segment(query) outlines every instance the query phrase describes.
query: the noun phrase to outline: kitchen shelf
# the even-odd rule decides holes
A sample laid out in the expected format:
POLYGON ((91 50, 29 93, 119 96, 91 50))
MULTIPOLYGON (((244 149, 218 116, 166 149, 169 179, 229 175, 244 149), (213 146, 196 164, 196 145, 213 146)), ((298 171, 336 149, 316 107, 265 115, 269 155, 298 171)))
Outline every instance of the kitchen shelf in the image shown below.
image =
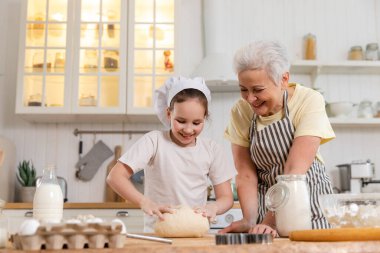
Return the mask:
POLYGON ((315 83, 318 75, 327 74, 343 74, 347 75, 370 74, 380 75, 380 61, 347 61, 325 62, 313 60, 299 60, 295 61, 291 64, 290 71, 291 74, 301 74, 310 75, 311 79, 311 86, 315 88, 315 83))
POLYGON ((300 60, 294 62, 291 64, 290 73, 293 74, 307 74, 311 75, 316 74, 380 74, 380 61, 345 61, 329 62, 325 62, 310 60, 300 60))
POLYGON ((239 85, 237 80, 229 80, 231 81, 226 81, 214 82, 216 81, 210 82, 206 81, 206 85, 207 85, 211 92, 221 93, 240 92, 240 90, 239 85))
MULTIPOLYGON (((373 74, 380 75, 380 61, 345 61, 327 62, 311 60, 300 60, 292 62, 290 69, 290 74, 298 74, 311 75, 312 85, 313 86, 318 75, 325 74, 348 74, 352 75, 363 74, 373 74)), ((231 80, 229 81, 222 81, 218 82, 214 81, 210 82, 205 81, 212 92, 239 92, 238 81, 236 80, 231 80)))
POLYGON ((340 118, 334 117, 336 118, 331 117, 333 118, 329 118, 330 122, 333 126, 376 126, 380 126, 380 118, 340 118))

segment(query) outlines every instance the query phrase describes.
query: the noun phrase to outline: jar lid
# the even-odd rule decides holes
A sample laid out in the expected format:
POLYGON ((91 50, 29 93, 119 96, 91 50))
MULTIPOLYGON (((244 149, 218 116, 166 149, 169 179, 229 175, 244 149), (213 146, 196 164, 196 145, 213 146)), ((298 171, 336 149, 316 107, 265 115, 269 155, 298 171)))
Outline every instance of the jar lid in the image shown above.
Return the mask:
POLYGON ((366 45, 366 49, 369 50, 377 50, 378 48, 378 44, 376 43, 370 43, 366 45))
POLYGON ((276 178, 277 181, 306 181, 306 175, 304 174, 288 174, 286 175, 278 175, 276 178))
POLYGON ((352 46, 350 50, 353 51, 362 51, 362 47, 360 46, 352 46))
POLYGON ((305 38, 314 38, 315 40, 316 36, 315 35, 311 33, 307 33, 304 37, 305 38))
POLYGON ((288 200, 289 196, 289 190, 287 186, 284 184, 278 183, 269 188, 266 194, 265 195, 265 204, 267 208, 271 211, 275 211, 279 208, 283 206, 288 200))

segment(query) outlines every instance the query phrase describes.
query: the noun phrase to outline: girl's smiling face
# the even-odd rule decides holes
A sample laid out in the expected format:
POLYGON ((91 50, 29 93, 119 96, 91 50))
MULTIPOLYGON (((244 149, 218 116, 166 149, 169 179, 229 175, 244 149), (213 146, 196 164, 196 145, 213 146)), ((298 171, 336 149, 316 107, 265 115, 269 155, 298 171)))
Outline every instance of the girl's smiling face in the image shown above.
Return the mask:
POLYGON ((206 110, 204 106, 200 101, 199 98, 190 98, 185 101, 181 102, 175 102, 172 110, 168 109, 167 114, 170 120, 171 126, 171 138, 177 145, 185 147, 192 146, 196 145, 196 137, 200 134, 203 129, 206 116, 205 117, 206 110))
POLYGON ((283 75, 282 83, 277 85, 269 77, 265 70, 246 70, 239 73, 238 75, 240 90, 242 98, 246 100, 251 106, 255 114, 262 116, 269 116, 274 114, 281 110, 283 106, 283 93, 287 86, 288 76, 287 72, 283 75))

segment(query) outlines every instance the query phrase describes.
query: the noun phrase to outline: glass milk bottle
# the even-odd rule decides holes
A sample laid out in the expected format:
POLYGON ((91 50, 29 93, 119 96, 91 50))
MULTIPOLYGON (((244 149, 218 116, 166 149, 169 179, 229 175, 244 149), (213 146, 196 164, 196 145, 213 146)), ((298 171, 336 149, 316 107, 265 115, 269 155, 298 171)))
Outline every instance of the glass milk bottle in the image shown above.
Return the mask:
POLYGON ((271 211, 275 211, 277 233, 284 237, 289 236, 289 233, 294 230, 305 230, 312 229, 311 220, 311 212, 309 192, 308 186, 306 180, 306 175, 280 175, 276 177, 278 183, 269 188, 265 196, 266 207, 271 211))
POLYGON ((55 165, 48 165, 43 171, 43 175, 39 185, 37 185, 36 191, 34 196, 33 205, 33 217, 41 222, 54 223, 60 223, 63 215, 63 196, 61 188, 58 183, 57 178, 55 172, 55 165))

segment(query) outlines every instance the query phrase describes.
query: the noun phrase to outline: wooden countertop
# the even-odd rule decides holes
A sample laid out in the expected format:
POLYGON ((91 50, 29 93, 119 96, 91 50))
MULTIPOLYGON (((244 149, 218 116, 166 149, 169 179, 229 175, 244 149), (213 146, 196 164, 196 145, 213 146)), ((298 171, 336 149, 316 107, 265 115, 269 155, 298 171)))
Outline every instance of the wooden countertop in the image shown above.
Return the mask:
MULTIPOLYGON (((87 252, 138 253, 205 253, 228 252, 240 253, 259 252, 272 253, 285 252, 308 253, 337 252, 338 253, 347 252, 345 253, 361 252, 366 253, 379 252, 380 246, 380 241, 350 242, 295 242, 282 238, 275 238, 273 244, 257 244, 235 245, 215 245, 214 235, 207 235, 202 238, 174 238, 172 245, 142 240, 128 238, 126 241, 125 247, 121 249, 94 249, 72 250, 67 249, 58 251, 64 253, 87 252)), ((9 248, 0 250, 0 253, 11 252, 27 252, 25 251, 16 251, 9 248)))
MULTIPOLYGON (((80 203, 66 202, 68 203, 64 203, 64 208, 67 209, 139 209, 138 205, 128 202, 118 202, 86 203, 80 203)), ((32 209, 32 203, 6 203, 5 205, 5 209, 32 209)), ((240 208, 239 202, 235 202, 233 208, 240 208)))
MULTIPOLYGON (((64 208, 67 209, 139 209, 138 205, 128 202, 118 202, 88 203, 82 203, 66 202, 68 203, 64 203, 64 208)), ((31 209, 33 208, 32 203, 6 203, 5 205, 5 209, 31 209)))

